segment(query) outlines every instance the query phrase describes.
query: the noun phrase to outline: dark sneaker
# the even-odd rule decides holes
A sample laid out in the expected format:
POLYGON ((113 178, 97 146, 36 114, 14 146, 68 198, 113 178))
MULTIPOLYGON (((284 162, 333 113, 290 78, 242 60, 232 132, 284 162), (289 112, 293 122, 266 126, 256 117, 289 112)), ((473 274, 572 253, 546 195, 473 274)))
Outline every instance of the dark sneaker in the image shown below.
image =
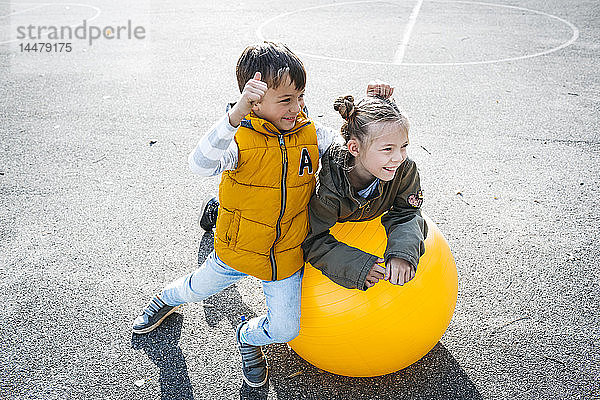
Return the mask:
POLYGON ((202 229, 206 231, 211 231, 216 225, 217 218, 218 214, 219 203, 217 199, 213 197, 205 203, 203 208, 203 212, 199 220, 199 223, 202 229))
POLYGON ((266 384, 268 377, 268 369, 265 357, 260 346, 255 346, 243 343, 240 340, 240 331, 243 326, 249 322, 243 321, 237 326, 236 333, 236 337, 242 360, 243 379, 250 387, 260 387, 266 384))
POLYGON ((167 317, 181 306, 170 306, 166 304, 156 295, 152 299, 150 303, 146 308, 141 315, 136 318, 133 323, 133 332, 137 334, 142 334, 150 332, 159 326, 163 321, 167 317))

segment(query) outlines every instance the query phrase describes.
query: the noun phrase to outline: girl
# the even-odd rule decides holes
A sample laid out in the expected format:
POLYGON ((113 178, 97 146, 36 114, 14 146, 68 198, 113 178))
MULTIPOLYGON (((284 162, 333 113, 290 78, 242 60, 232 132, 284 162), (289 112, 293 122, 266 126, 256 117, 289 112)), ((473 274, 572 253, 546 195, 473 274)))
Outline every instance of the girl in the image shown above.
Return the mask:
POLYGON ((393 284, 403 285, 414 277, 419 258, 424 252, 424 241, 428 229, 419 209, 423 200, 417 166, 407 155, 409 122, 400 112, 393 100, 375 96, 369 96, 355 104, 352 95, 336 99, 334 107, 346 121, 340 130, 345 144, 333 143, 323 155, 316 190, 309 204, 309 215, 310 231, 303 245, 305 259, 335 282, 345 287, 365 290, 384 278, 393 284), (388 237, 387 245, 383 259, 337 241, 328 230, 338 222, 371 220, 383 214, 382 221, 388 237))

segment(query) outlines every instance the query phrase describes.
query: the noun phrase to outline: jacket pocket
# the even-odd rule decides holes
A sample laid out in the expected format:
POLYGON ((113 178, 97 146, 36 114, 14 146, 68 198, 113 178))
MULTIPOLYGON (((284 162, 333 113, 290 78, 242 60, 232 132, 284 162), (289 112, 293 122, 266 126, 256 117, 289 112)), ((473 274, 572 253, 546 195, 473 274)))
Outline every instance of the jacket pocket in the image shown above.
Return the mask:
POLYGON ((240 221, 241 216, 239 211, 231 211, 221 208, 219 211, 215 232, 216 237, 220 240, 226 242, 228 247, 232 249, 236 247, 240 221))

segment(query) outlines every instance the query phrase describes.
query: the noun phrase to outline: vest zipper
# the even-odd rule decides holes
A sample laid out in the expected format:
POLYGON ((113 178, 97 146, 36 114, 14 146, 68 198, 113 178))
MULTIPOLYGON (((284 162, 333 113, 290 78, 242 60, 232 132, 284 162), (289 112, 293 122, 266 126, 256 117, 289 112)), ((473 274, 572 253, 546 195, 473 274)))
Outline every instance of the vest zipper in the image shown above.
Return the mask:
POLYGON ((282 176, 281 183, 282 187, 281 194, 281 208, 279 217, 277 221, 276 228, 276 237, 274 242, 270 250, 270 258, 272 270, 272 281, 277 280, 277 266, 275 258, 275 252, 274 248, 281 235, 281 221, 284 215, 285 210, 286 206, 287 194, 287 187, 286 182, 288 165, 287 152, 283 135, 277 135, 279 139, 280 148, 282 155, 282 176))

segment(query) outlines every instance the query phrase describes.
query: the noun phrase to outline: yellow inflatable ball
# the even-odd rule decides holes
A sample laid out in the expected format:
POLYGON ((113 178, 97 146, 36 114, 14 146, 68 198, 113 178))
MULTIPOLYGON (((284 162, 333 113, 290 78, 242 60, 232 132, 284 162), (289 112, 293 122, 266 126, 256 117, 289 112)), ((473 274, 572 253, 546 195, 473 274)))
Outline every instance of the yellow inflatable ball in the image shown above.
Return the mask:
MULTIPOLYGON (((386 281, 381 281, 366 291, 345 288, 334 283, 318 270, 307 264, 302 284, 301 327, 299 336, 289 343, 293 350, 308 362, 319 368, 336 374, 355 377, 379 376, 400 370, 417 361, 430 351, 440 339, 450 323, 457 300, 457 269, 447 242, 435 224, 425 215, 429 230, 425 243, 426 250, 419 262, 415 278, 403 286, 393 285, 386 281)), ((382 257, 386 247, 386 234, 379 218, 368 222, 351 222, 336 224, 330 232, 340 241, 375 255, 382 257)))

